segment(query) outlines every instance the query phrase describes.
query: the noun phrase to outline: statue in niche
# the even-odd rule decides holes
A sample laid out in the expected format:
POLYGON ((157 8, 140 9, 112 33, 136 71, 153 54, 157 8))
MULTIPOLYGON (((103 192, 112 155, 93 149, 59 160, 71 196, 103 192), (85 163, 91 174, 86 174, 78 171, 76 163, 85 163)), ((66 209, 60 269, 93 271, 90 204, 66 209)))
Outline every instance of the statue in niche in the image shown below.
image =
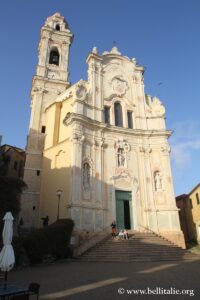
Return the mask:
POLYGON ((124 149, 122 148, 118 148, 118 167, 124 167, 125 165, 125 156, 124 149))
POLYGON ((84 190, 88 190, 90 187, 90 167, 88 163, 87 162, 83 164, 83 184, 84 190))
POLYGON ((156 171, 154 176, 155 190, 158 191, 162 190, 162 176, 160 171, 156 171))

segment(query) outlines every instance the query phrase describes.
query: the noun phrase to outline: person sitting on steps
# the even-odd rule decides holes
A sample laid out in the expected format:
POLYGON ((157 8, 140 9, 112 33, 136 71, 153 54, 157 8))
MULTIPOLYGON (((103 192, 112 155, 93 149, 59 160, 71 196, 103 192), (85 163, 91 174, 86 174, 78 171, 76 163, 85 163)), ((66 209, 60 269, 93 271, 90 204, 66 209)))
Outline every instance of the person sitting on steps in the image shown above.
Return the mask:
POLYGON ((124 235, 124 239, 128 240, 129 238, 128 231, 125 229, 123 233, 124 235))
POLYGON ((123 230, 120 230, 119 234, 118 235, 119 240, 120 239, 124 239, 124 234, 123 230))
POLYGON ((112 233, 111 233, 113 238, 117 237, 116 236, 116 221, 115 220, 111 223, 111 227, 112 233))

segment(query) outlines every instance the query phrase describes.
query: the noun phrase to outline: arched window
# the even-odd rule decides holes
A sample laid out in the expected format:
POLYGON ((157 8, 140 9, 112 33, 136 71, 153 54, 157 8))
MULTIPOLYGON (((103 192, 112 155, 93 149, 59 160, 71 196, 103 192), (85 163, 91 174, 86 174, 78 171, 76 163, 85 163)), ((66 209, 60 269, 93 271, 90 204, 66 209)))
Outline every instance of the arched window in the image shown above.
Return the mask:
POLYGON ((55 29, 58 31, 60 31, 60 25, 58 24, 57 23, 55 29))
POLYGON ((115 119, 115 125, 118 126, 123 127, 122 111, 122 108, 120 103, 118 102, 117 101, 114 105, 115 119))
POLYGON ((57 49, 58 48, 53 48, 50 53, 49 62, 49 64, 59 65, 59 53, 57 49))

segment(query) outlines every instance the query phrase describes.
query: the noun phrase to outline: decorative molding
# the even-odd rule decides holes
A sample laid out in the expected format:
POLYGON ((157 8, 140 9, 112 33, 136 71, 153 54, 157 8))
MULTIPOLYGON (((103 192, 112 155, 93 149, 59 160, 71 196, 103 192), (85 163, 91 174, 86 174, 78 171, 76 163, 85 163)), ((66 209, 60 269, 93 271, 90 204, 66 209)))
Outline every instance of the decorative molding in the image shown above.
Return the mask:
POLYGON ((85 136, 74 132, 71 139, 72 141, 77 142, 83 143, 85 140, 85 136))
POLYGON ((161 146, 161 151, 166 154, 169 154, 171 151, 171 149, 169 145, 163 145, 165 146, 161 146))
POLYGON ((113 91, 116 95, 120 97, 124 95, 125 95, 126 92, 129 88, 129 86, 126 80, 125 81, 121 75, 120 76, 116 76, 112 79, 111 84, 113 91))
POLYGON ((165 113, 165 108, 162 103, 159 99, 160 98, 154 97, 153 98, 149 95, 146 95, 146 102, 147 108, 146 110, 147 114, 148 114, 154 117, 164 117, 165 113))
POLYGON ((115 175, 114 175, 109 179, 114 180, 116 180, 125 179, 125 180, 130 182, 131 180, 131 175, 128 169, 122 168, 116 168, 115 171, 115 175))
POLYGON ((103 148, 106 147, 105 138, 102 138, 100 142, 100 146, 103 148))
POLYGON ((82 84, 78 84, 76 87, 76 97, 80 100, 85 100, 87 96, 87 91, 86 87, 82 84))
POLYGON ((143 146, 139 146, 139 151, 146 154, 150 154, 152 151, 152 147, 151 149, 150 145, 145 145, 143 146))

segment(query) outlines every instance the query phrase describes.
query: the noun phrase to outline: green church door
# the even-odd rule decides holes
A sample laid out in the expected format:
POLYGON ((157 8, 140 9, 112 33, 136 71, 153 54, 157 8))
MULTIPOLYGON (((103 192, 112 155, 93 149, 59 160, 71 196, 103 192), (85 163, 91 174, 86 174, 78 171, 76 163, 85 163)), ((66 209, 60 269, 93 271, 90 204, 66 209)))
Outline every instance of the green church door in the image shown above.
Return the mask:
POLYGON ((120 229, 130 229, 133 227, 132 212, 132 197, 131 192, 121 191, 116 191, 116 218, 117 228, 120 229))

